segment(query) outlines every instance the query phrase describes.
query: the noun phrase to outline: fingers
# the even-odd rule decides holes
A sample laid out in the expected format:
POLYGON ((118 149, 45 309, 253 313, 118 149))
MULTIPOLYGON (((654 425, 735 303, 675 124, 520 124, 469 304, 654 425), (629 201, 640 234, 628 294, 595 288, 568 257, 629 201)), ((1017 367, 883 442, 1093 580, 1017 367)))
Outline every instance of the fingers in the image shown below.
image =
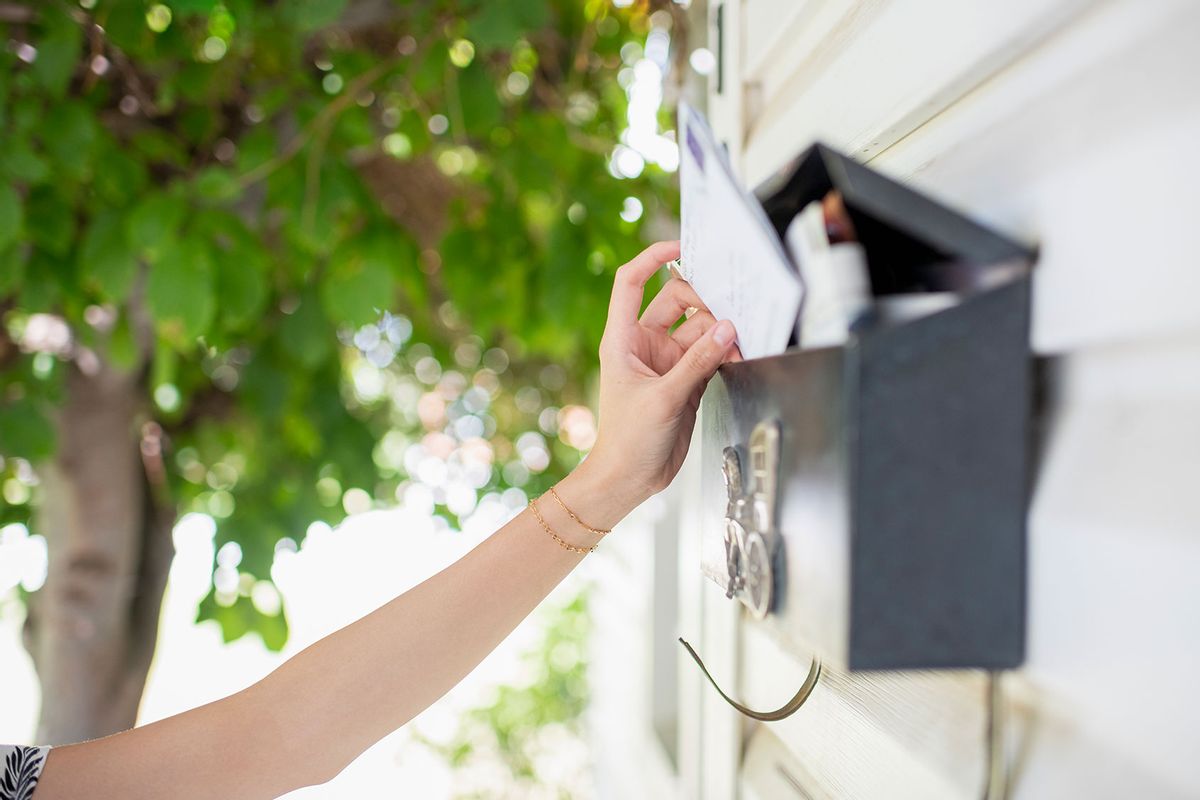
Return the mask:
POLYGON ((691 345, 675 365, 664 377, 664 381, 674 400, 680 403, 686 403, 697 391, 701 390, 716 370, 723 362, 732 346, 736 334, 732 324, 727 320, 723 320, 710 328, 691 345))
POLYGON ((671 338, 680 345, 682 349, 687 350, 706 332, 718 322, 712 313, 705 309, 700 309, 682 324, 671 334, 671 338))
MULTIPOLYGON (((684 279, 672 278, 656 295, 643 313, 640 322, 644 327, 664 331, 668 329, 691 307, 703 310, 704 304, 691 286, 684 279)), ((692 319, 700 315, 695 313, 692 319)))
POLYGON ((636 323, 641 306, 644 286, 647 280, 665 263, 678 257, 680 252, 680 246, 678 241, 658 242, 648 247, 632 260, 618 269, 613 287, 608 316, 608 326, 621 326, 636 323))
MULTIPOLYGON (((672 333, 671 338, 685 351, 690 347, 708 330, 718 322, 715 318, 707 309, 700 309, 690 318, 683 323, 672 333)), ((727 351, 723 364, 742 361, 743 357, 739 348, 736 344, 727 351)))

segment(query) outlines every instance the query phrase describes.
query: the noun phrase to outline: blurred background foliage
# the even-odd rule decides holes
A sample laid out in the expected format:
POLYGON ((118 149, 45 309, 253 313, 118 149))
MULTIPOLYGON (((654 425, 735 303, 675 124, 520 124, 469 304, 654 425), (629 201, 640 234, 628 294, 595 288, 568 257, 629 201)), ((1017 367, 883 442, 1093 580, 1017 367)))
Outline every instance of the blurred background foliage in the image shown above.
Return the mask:
POLYGON ((583 720, 589 697, 585 656, 590 623, 586 594, 579 594, 564 606, 541 609, 550 618, 541 638, 524 656, 529 675, 526 681, 498 687, 491 700, 467 711, 449 734, 434 738, 418 730, 415 741, 439 754, 455 770, 454 800, 483 800, 487 798, 579 798, 592 796, 583 720))
POLYGON ((612 272, 649 239, 645 226, 674 215, 670 183, 678 155, 655 116, 668 64, 668 36, 683 33, 677 4, 566 0, 392 2, 388 0, 169 0, 49 0, 0 6, 0 403, 0 523, 38 527, 31 515, 50 499, 38 468, 55 454, 56 421, 73 373, 85 377, 113 370, 135 376, 142 401, 131 444, 140 448, 155 495, 178 513, 200 510, 218 521, 214 586, 199 615, 219 622, 228 641, 254 630, 275 650, 285 643, 288 630, 269 576, 275 552, 298 547, 308 526, 396 501, 427 509, 452 529, 472 515, 517 509, 576 464, 596 433, 588 395, 612 272), (640 83, 650 119, 631 141, 631 107, 640 83))

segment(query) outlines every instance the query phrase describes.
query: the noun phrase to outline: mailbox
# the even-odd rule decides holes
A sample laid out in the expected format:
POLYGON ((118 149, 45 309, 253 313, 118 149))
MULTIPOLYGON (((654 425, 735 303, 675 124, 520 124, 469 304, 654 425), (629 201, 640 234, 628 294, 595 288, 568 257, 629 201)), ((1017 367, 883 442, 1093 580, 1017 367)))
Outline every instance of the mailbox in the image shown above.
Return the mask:
POLYGON ((701 446, 704 571, 783 638, 833 664, 850 669, 1011 668, 1023 660, 1026 610, 1026 513, 1030 455, 1031 363, 1028 344, 1032 251, 824 146, 816 145, 755 192, 780 237, 797 213, 832 190, 839 190, 866 255, 875 310, 844 346, 790 350, 782 355, 722 366, 703 399, 701 446))

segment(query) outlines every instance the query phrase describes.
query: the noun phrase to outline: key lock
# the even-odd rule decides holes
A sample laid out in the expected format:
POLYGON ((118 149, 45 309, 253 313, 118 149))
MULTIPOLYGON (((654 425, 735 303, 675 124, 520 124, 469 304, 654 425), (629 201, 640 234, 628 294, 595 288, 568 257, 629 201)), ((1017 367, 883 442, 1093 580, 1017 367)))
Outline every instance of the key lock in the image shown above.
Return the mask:
MULTIPOLYGON (((758 423, 752 431, 749 444, 750 483, 745 482, 738 448, 726 447, 723 452, 722 467, 728 499, 723 525, 728 577, 726 596, 741 601, 755 620, 765 620, 773 605, 775 576, 773 564, 780 536, 777 524, 781 434, 779 422, 772 420, 758 423)), ((744 715, 762 721, 775 721, 788 717, 800 708, 812 693, 820 677, 821 665, 819 658, 814 657, 808 676, 796 694, 782 708, 767 712, 755 711, 736 701, 721 689, 691 645, 681 638, 682 644, 723 699, 744 715)))

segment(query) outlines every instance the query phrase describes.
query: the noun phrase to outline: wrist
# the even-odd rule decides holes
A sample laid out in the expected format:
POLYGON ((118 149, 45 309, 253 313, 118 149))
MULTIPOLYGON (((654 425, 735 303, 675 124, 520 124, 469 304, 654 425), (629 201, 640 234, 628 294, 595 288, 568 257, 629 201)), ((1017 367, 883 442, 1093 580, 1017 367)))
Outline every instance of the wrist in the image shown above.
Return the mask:
POLYGON ((646 499, 646 495, 628 482, 620 471, 590 456, 557 485, 557 489, 565 504, 588 526, 601 529, 611 529, 631 511, 646 499))

